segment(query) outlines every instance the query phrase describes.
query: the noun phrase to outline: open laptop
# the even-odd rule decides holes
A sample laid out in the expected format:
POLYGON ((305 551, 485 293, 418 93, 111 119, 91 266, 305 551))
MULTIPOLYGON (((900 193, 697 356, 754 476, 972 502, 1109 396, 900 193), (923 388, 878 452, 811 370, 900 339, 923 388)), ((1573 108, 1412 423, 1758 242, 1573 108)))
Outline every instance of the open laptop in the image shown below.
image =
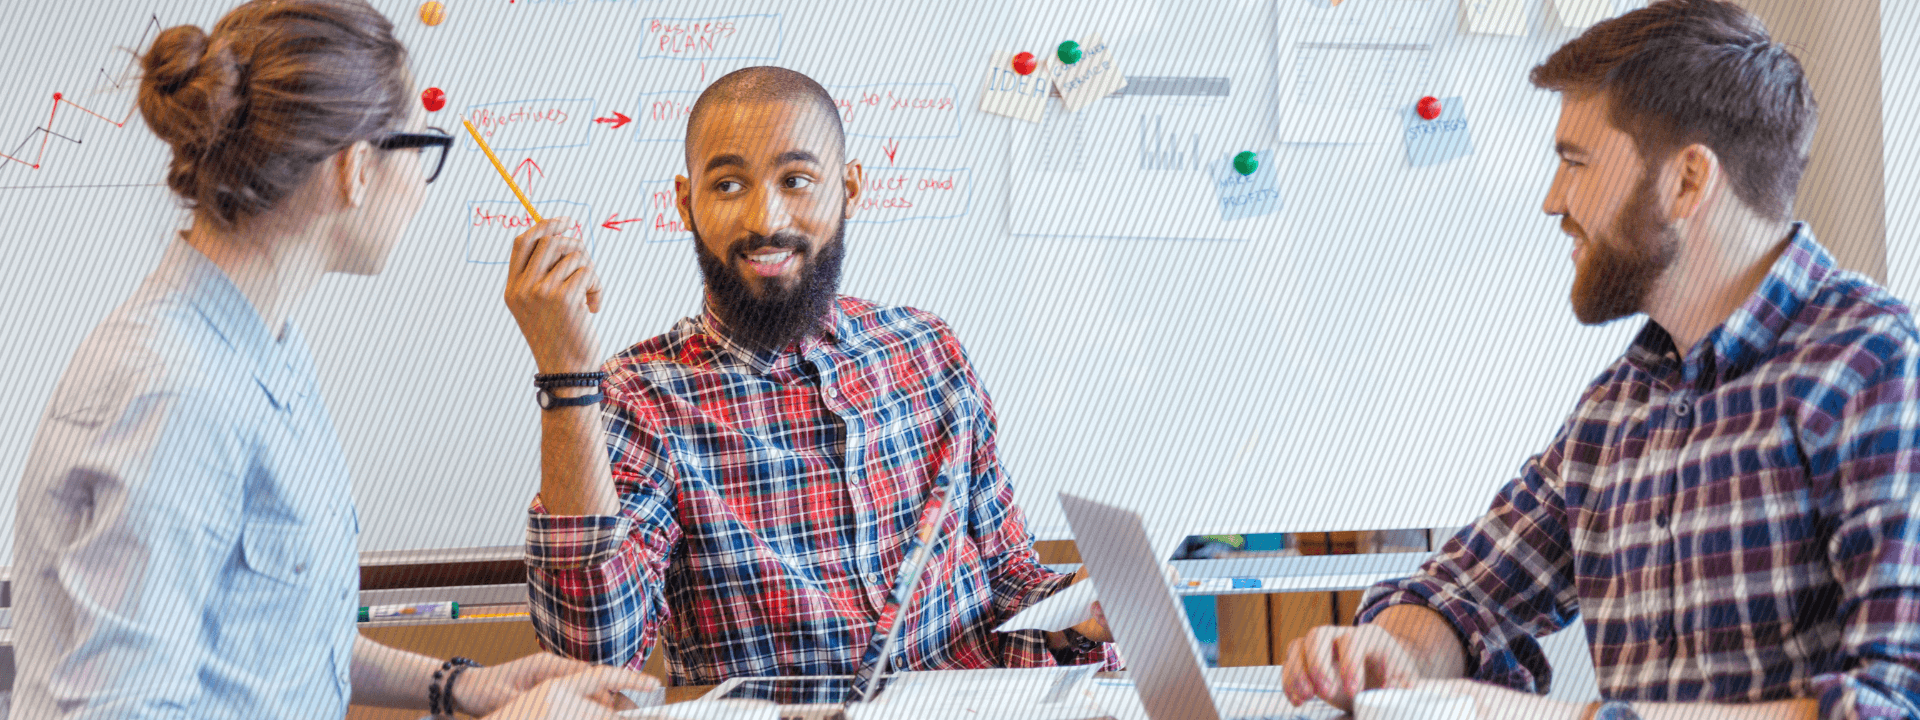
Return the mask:
MULTIPOLYGON (((1318 708, 1289 709, 1277 681, 1272 687, 1234 687, 1231 691, 1240 702, 1222 702, 1225 689, 1210 687, 1201 653, 1180 603, 1164 577, 1161 559, 1154 556, 1145 524, 1138 513, 1061 492, 1059 496, 1078 549, 1097 585, 1102 609, 1127 665, 1127 673, 1150 720, 1305 720, 1329 715, 1318 708), (1253 713, 1222 711, 1235 706, 1258 707, 1253 713)), ((1335 717, 1339 712, 1323 705, 1335 717)))
MULTIPOLYGON (((870 702, 879 697, 889 681, 886 665, 898 644, 913 593, 926 574, 936 542, 935 534, 946 520, 950 495, 947 485, 939 485, 930 493, 889 595, 878 618, 869 645, 853 676, 806 676, 731 678, 704 696, 703 700, 755 699, 772 701, 779 706, 781 720, 831 720, 844 717, 847 706, 854 703, 870 702)), ((1090 677, 1096 668, 1087 666, 1025 679, 1045 684, 1030 695, 1042 703, 1055 702, 1090 677)))

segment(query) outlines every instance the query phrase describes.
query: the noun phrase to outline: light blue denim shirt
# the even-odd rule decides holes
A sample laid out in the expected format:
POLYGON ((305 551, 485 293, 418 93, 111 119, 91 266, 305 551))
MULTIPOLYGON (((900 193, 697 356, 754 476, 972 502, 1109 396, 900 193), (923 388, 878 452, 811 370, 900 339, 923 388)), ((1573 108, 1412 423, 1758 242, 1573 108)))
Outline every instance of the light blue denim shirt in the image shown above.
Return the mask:
POLYGON ((291 322, 277 341, 253 307, 217 266, 189 245, 177 240, 138 291, 93 331, 71 360, 40 422, 19 488, 14 546, 14 622, 18 668, 12 713, 15 718, 342 718, 348 702, 358 583, 357 524, 345 458, 316 386, 310 352, 291 322))

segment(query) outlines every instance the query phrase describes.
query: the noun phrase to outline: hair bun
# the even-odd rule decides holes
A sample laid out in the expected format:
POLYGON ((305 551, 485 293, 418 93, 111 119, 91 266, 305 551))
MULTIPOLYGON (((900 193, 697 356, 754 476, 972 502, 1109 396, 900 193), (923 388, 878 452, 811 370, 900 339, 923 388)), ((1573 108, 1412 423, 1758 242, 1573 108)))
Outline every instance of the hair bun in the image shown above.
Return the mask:
POLYGON ((156 38, 148 53, 141 58, 144 74, 139 95, 139 106, 150 128, 162 139, 177 147, 185 145, 202 146, 216 141, 232 112, 237 106, 237 63, 227 44, 213 39, 197 26, 183 25, 167 29, 156 38))

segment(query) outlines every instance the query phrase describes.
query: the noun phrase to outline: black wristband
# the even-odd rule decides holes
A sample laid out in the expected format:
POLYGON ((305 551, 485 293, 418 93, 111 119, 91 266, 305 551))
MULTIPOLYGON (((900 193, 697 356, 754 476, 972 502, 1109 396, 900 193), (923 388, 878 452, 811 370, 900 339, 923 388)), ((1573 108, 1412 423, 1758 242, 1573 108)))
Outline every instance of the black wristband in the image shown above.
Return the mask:
POLYGON ((1062 631, 1064 638, 1069 642, 1066 649, 1076 653, 1087 653, 1098 649, 1102 644, 1089 638, 1070 627, 1062 631))
POLYGON ((604 401, 605 397, 601 392, 596 391, 592 393, 570 398, 564 398, 553 394, 550 389, 542 387, 536 391, 536 402, 542 410, 552 410, 558 408, 578 407, 592 405, 604 401))
POLYGON ((586 373, 567 373, 535 374, 534 379, 535 386, 539 388, 572 387, 595 387, 601 384, 606 378, 606 372, 588 372, 586 373))

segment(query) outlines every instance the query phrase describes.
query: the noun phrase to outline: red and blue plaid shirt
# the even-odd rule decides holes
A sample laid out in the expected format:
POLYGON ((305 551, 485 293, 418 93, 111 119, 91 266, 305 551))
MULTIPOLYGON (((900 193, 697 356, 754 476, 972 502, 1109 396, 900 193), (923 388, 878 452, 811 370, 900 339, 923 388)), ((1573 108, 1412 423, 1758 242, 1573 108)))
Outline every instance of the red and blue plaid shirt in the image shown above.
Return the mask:
POLYGON ((1743 703, 1818 697, 1823 717, 1920 717, 1920 386, 1920 336, 1906 307, 1867 279, 1841 270, 1802 225, 1761 285, 1729 319, 1681 356, 1666 331, 1650 321, 1626 353, 1591 385, 1551 444, 1498 494, 1489 512, 1451 540, 1413 577, 1373 588, 1358 615, 1363 623, 1393 604, 1422 604, 1445 615, 1466 643, 1475 678, 1523 690, 1545 691, 1551 672, 1535 640, 1583 616, 1600 690, 1607 699, 1743 703))
MULTIPOLYGON (((613 476, 623 506, 618 516, 550 516, 536 500, 530 514, 527 546, 533 623, 544 645, 571 658, 640 668, 656 636, 663 636, 673 681, 709 685, 736 676, 851 674, 861 659, 925 500, 938 480, 950 483, 953 507, 936 541, 927 576, 913 598, 891 667, 907 670, 1045 666, 1056 662, 1040 632, 994 633, 992 627, 1067 585, 1070 578, 1041 566, 996 454, 994 411, 957 338, 932 314, 843 297, 817 333, 782 352, 755 354, 728 341, 711 311, 609 359, 603 409, 613 476)), ((1073 659, 1111 664, 1108 646, 1073 659)))

